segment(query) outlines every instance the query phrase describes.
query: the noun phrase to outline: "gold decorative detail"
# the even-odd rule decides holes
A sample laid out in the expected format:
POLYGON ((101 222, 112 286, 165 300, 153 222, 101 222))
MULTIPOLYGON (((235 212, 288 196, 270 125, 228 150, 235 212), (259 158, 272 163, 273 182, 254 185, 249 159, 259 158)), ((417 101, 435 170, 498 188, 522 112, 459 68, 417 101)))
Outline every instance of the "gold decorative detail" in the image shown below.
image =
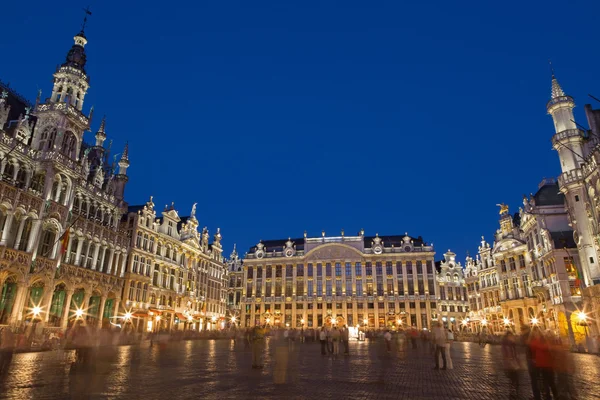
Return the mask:
POLYGON ((509 210, 509 206, 503 203, 499 203, 501 204, 496 204, 496 206, 500 207, 499 214, 502 215, 508 214, 509 210))

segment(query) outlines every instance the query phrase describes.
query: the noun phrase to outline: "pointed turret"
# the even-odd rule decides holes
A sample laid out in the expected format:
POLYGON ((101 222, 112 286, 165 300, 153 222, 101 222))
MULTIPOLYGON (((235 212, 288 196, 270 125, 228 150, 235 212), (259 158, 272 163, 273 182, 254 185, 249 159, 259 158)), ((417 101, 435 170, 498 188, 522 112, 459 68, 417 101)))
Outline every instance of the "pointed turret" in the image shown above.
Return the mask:
POLYGON ((104 140, 105 142, 107 135, 106 137, 105 128, 106 118, 105 115, 102 119, 100 126, 95 136, 96 140, 96 146, 103 146, 104 140))
POLYGON ((127 183, 128 179, 127 173, 127 169, 130 165, 128 157, 128 143, 126 143, 123 153, 119 162, 118 161, 119 168, 118 173, 115 178, 115 197, 122 199, 124 198, 124 194, 125 184, 127 183))
POLYGON ((120 160, 118 164, 119 166, 119 170, 118 174, 121 175, 126 175, 127 168, 129 167, 130 163, 129 164, 128 153, 128 143, 126 143, 125 147, 120 160))

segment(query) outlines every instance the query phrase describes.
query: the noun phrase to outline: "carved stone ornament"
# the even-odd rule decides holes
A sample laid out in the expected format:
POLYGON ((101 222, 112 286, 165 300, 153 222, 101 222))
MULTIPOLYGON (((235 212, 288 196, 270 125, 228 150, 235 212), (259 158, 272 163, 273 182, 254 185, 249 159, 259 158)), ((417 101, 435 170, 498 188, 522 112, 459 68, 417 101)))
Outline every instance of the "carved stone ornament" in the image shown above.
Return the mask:
POLYGON ((315 260, 336 259, 353 260, 360 261, 360 254, 354 249, 347 246, 341 245, 325 245, 310 251, 307 256, 307 260, 315 260))

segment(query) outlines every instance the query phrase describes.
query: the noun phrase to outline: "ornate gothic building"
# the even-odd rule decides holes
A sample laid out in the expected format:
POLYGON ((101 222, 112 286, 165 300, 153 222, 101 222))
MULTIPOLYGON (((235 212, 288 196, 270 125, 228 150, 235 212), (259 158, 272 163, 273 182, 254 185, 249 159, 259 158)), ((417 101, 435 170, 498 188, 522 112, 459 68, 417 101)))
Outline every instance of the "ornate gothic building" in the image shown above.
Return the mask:
POLYGON ((141 207, 129 207, 124 198, 129 161, 127 144, 117 163, 110 163, 110 145, 105 147, 107 124, 105 117, 99 122, 94 143, 84 143, 84 133, 91 130, 93 109, 84 114, 84 100, 91 83, 86 71, 86 36, 82 29, 74 38, 74 43, 65 60, 55 71, 51 95, 43 101, 39 92, 35 104, 31 104, 6 85, 0 85, 0 325, 20 325, 34 322, 38 329, 63 329, 82 319, 97 327, 120 324, 126 314, 133 316, 138 330, 175 329, 212 329, 224 326, 226 302, 227 269, 221 255, 221 235, 218 229, 211 244, 207 228, 199 232, 194 206, 190 217, 180 218, 173 207, 164 209, 161 219, 157 218, 152 200, 141 207))

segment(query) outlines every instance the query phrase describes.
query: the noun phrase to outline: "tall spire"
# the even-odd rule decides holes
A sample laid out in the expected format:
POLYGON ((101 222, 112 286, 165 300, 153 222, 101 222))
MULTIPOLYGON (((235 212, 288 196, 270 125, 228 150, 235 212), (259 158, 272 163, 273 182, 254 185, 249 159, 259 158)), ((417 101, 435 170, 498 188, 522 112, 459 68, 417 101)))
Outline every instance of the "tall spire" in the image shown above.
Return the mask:
POLYGON ((106 120, 106 116, 103 116, 100 126, 95 136, 96 138, 96 146, 103 146, 103 144, 106 139, 105 126, 106 120))
POLYGON ((118 174, 121 175, 126 175, 127 168, 128 168, 130 164, 128 158, 128 141, 126 144, 120 160, 118 163, 119 167, 119 171, 118 174))
POLYGON ((128 142, 126 142, 124 150, 122 154, 121 161, 128 161, 128 142))
POLYGON ((566 96, 563 90, 557 80, 553 72, 552 75, 551 99, 555 99, 566 96))

